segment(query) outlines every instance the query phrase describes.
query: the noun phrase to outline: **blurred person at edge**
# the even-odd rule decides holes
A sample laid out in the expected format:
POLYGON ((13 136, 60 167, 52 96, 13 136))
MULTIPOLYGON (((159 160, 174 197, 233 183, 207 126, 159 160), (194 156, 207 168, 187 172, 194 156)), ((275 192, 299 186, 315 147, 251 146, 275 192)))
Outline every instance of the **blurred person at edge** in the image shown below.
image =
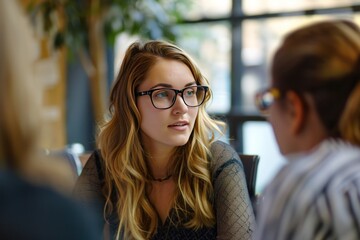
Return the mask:
POLYGON ((96 229, 94 214, 89 213, 80 205, 72 199, 63 195, 46 185, 38 182, 33 177, 37 175, 38 165, 46 161, 38 161, 40 157, 37 138, 40 131, 40 104, 41 88, 34 76, 35 48, 35 42, 30 31, 31 27, 17 1, 0 0, 0 124, 0 240, 12 240, 33 239, 39 240, 100 239, 101 231, 96 229))
POLYGON ((107 221, 110 225, 111 235, 118 239, 252 239, 255 222, 242 164, 237 153, 229 144, 219 141, 215 133, 220 133, 223 123, 210 118, 205 110, 206 104, 211 98, 208 82, 188 55, 180 48, 166 41, 155 41, 134 42, 127 50, 117 78, 113 86, 110 97, 110 116, 107 122, 102 126, 98 140, 99 150, 94 151, 84 168, 75 188, 75 193, 84 203, 92 206, 104 215, 103 222, 107 221))
POLYGON ((354 23, 347 20, 328 20, 314 23, 290 32, 284 39, 273 58, 271 72, 271 87, 257 95, 256 99, 260 110, 265 112, 273 128, 281 153, 288 159, 288 164, 283 167, 265 190, 263 195, 258 213, 258 231, 255 239, 274 240, 303 239, 360 239, 360 77, 360 28, 354 23))

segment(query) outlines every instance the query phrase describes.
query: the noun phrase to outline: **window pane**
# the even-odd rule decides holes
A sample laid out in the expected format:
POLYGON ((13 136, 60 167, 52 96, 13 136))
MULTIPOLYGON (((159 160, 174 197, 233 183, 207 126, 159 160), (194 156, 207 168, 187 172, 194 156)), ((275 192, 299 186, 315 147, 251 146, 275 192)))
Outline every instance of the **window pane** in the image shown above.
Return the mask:
POLYGON ((209 80, 211 89, 213 93, 213 100, 208 107, 208 111, 211 113, 227 113, 230 109, 230 62, 231 40, 231 35, 229 25, 225 23, 220 23, 214 24, 205 23, 199 24, 180 25, 180 37, 177 41, 177 44, 181 47, 192 57, 199 67, 204 76, 209 80))
POLYGON ((295 11, 307 9, 319 8, 323 8, 340 7, 349 5, 354 4, 360 2, 357 0, 299 0, 275 0, 277 1, 271 0, 244 0, 243 5, 244 13, 249 15, 250 14, 254 14, 274 12, 291 11, 295 11))
MULTIPOLYGON (((269 73, 270 63, 275 50, 279 45, 281 40, 285 34, 294 29, 316 21, 337 17, 346 18, 350 18, 350 16, 346 14, 347 15, 322 15, 310 16, 288 17, 275 18, 262 20, 250 20, 244 21, 243 28, 243 40, 242 58, 244 66, 243 76, 241 82, 242 101, 241 106, 243 112, 256 112, 254 97, 256 92, 270 84, 269 73)), ((353 20, 359 19, 359 14, 357 18, 352 16, 353 20)))
POLYGON ((186 15, 185 13, 185 18, 191 20, 205 18, 214 18, 218 17, 229 16, 231 11, 232 4, 232 0, 220 0, 222 1, 214 0, 198 0, 194 1, 190 1, 189 9, 185 10, 187 11, 181 11, 187 13, 186 15))
POLYGON ((258 167, 256 189, 256 193, 261 193, 266 185, 269 183, 278 171, 286 162, 285 158, 280 154, 277 143, 270 125, 268 122, 253 122, 249 121, 244 123, 242 128, 243 132, 243 149, 244 154, 260 155, 260 159, 258 167))

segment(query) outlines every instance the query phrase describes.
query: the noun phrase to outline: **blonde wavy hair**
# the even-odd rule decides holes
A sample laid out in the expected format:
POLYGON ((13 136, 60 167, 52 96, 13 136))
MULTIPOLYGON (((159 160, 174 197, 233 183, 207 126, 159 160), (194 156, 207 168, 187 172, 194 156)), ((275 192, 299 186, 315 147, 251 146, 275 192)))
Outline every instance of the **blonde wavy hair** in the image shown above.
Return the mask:
POLYGON ((360 146, 360 31, 359 27, 351 21, 338 19, 322 21, 306 26, 292 32, 285 37, 280 47, 274 55, 273 64, 271 71, 274 84, 280 91, 293 90, 299 93, 300 95, 306 92, 312 94, 317 112, 330 137, 341 138, 355 144, 360 146))
POLYGON ((35 80, 35 73, 33 69, 36 58, 35 46, 35 40, 32 36, 31 27, 26 18, 25 13, 21 9, 17 1, 0 1, 0 87, 0 110, 1 114, 0 121, 0 168, 4 168, 16 170, 23 170, 35 152, 40 127, 40 100, 39 95, 40 91, 36 90, 39 84, 35 80))
MULTIPOLYGON (((159 58, 170 59, 182 62, 188 66, 198 85, 208 85, 208 82, 188 55, 178 47, 163 41, 148 41, 144 43, 136 42, 129 46, 124 58, 118 75, 112 89, 110 97, 110 118, 100 129, 98 144, 104 160, 105 170, 105 182, 104 191, 106 196, 105 215, 116 209, 119 220, 117 239, 121 234, 127 239, 149 239, 156 231, 158 223, 158 215, 146 195, 146 187, 149 183, 149 170, 146 163, 146 154, 140 139, 140 130, 141 116, 137 107, 135 93, 138 87, 144 80, 148 71, 156 62, 159 58), (116 196, 116 202, 112 202, 114 192, 116 196)), ((210 153, 209 146, 215 139, 216 132, 220 133, 224 123, 210 118, 205 109, 205 103, 199 107, 198 114, 193 131, 186 145, 176 148, 174 157, 178 159, 175 166, 175 177, 177 181, 177 192, 174 205, 177 214, 184 213, 191 217, 189 221, 182 223, 185 227, 197 229, 203 226, 214 226, 215 220, 212 199, 213 192, 210 169, 210 153)), ((208 102, 211 97, 211 91, 206 97, 205 102, 208 102)))

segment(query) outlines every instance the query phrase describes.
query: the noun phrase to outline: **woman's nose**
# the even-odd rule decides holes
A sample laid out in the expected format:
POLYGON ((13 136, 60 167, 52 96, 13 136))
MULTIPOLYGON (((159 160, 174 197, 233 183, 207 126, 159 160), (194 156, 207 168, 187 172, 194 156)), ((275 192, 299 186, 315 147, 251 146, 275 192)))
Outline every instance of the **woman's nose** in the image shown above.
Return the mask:
POLYGON ((178 93, 176 97, 175 102, 173 108, 173 113, 178 114, 185 113, 186 111, 187 113, 188 107, 185 103, 183 98, 182 97, 180 93, 178 93))

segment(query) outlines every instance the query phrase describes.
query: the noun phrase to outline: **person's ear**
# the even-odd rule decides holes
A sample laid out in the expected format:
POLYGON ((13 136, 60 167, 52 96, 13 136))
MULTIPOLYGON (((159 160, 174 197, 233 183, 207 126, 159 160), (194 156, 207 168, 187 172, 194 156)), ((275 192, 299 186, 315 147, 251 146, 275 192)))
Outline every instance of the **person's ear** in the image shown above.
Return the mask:
POLYGON ((296 92, 292 91, 288 91, 286 95, 286 100, 287 98, 289 112, 291 121, 290 125, 290 129, 291 133, 296 134, 298 134, 301 130, 305 122, 305 107, 304 103, 302 99, 296 92))

